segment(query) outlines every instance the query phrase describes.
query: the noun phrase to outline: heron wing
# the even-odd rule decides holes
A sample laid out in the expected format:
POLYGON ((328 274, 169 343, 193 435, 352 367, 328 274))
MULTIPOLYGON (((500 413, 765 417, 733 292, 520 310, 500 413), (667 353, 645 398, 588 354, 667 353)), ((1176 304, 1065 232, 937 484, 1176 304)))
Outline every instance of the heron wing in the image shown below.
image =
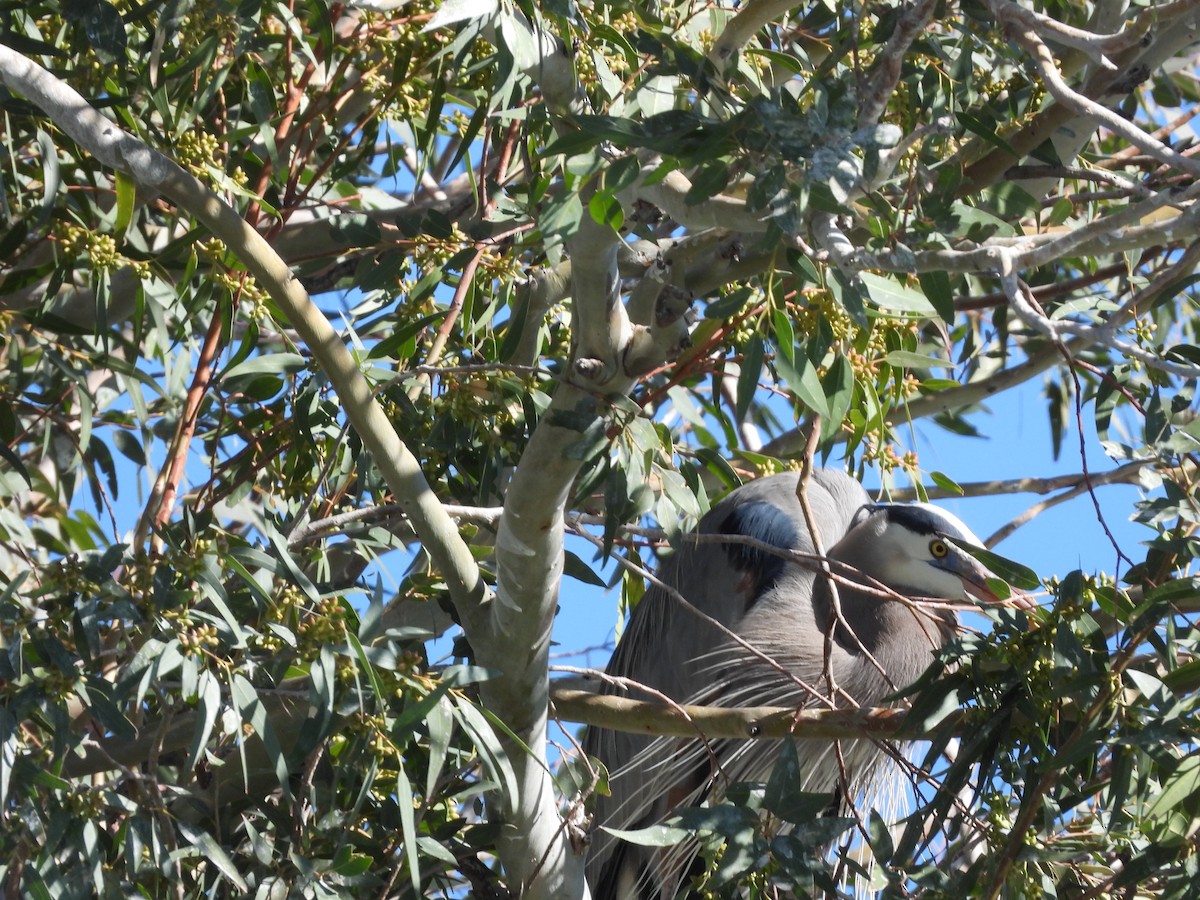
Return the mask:
MULTIPOLYGON (((771 547, 811 554, 815 549, 797 493, 798 475, 791 473, 757 480, 734 491, 703 518, 697 530, 700 534, 746 536, 766 546, 686 544, 660 568, 661 579, 688 602, 663 587, 652 587, 635 610, 608 667, 608 673, 637 682, 674 699, 742 705, 754 691, 749 675, 760 670, 753 664, 724 699, 710 688, 715 652, 729 654, 742 649, 708 618, 737 633, 784 618, 792 635, 811 631, 813 571, 770 552, 771 547)), ((711 749, 702 742, 657 741, 644 736, 589 729, 584 742, 585 752, 602 760, 612 774, 612 796, 597 798, 596 821, 620 829, 640 828, 660 821, 675 806, 693 802, 710 788, 713 770, 711 749)), ((813 519, 820 524, 823 549, 838 541, 868 498, 860 483, 841 472, 818 470, 805 493, 813 519)), ((595 898, 616 897, 616 885, 644 880, 641 873, 655 870, 654 850, 622 844, 600 830, 595 831, 587 869, 595 898)), ((721 742, 716 769, 726 766, 744 775, 766 771, 777 753, 764 755, 746 748, 758 742, 721 742)))

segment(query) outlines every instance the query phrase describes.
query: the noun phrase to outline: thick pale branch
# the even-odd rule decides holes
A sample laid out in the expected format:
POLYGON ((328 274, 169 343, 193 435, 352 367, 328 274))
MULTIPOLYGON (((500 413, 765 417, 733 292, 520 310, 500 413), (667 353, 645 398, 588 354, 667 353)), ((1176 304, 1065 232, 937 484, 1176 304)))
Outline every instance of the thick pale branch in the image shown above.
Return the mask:
POLYGON ((653 204, 676 222, 693 230, 714 229, 752 233, 767 232, 770 218, 765 214, 748 211, 744 200, 719 193, 698 203, 688 203, 687 196, 693 184, 681 171, 673 170, 660 179, 651 180, 649 176, 657 170, 658 158, 650 158, 643 166, 640 179, 619 194, 620 198, 627 206, 637 199, 653 204))
POLYGON ((1200 210, 1194 198, 1200 191, 1200 187, 1193 187, 1179 193, 1161 192, 1134 205, 1070 231, 1023 236, 1016 238, 994 238, 968 249, 946 249, 893 253, 873 253, 859 248, 837 226, 832 215, 814 217, 814 233, 833 263, 850 270, 868 269, 900 273, 940 271, 956 273, 973 273, 994 270, 1001 254, 1008 254, 1018 268, 1026 269, 1050 264, 1069 256, 1107 256, 1200 237, 1200 210), (1158 211, 1168 207, 1182 208, 1181 213, 1161 221, 1152 221, 1158 211))
POLYGON ((556 718, 628 733, 695 738, 698 730, 708 739, 813 739, 900 738, 906 723, 906 711, 880 708, 804 710, 774 707, 750 707, 726 708, 685 705, 674 707, 659 703, 569 689, 555 689, 550 693, 556 718))
POLYGON ((1059 43, 1082 51, 1099 64, 1110 70, 1117 68, 1105 55, 1132 48, 1143 40, 1145 25, 1140 28, 1127 24, 1121 30, 1111 34, 1099 34, 1072 26, 1032 10, 1013 4, 1013 8, 1007 12, 1011 20, 1018 21, 1027 28, 1059 43))
POLYGON ((1118 337, 1117 329, 1123 320, 1123 316, 1113 316, 1103 325, 1092 325, 1065 320, 1053 321, 1043 312, 1025 285, 1017 275, 1013 255, 1001 250, 998 254, 998 271, 1010 308, 1025 325, 1060 345, 1066 337, 1072 336, 1090 346, 1107 347, 1169 374, 1191 379, 1200 378, 1200 366, 1174 362, 1145 349, 1139 345, 1118 337))
POLYGON ((923 31, 930 20, 937 5, 936 0, 914 0, 899 13, 891 34, 860 88, 859 93, 860 104, 858 122, 860 128, 877 123, 885 110, 899 80, 905 55, 918 35, 923 31))
POLYGON ((749 0, 740 6, 737 13, 726 24, 709 53, 709 58, 720 67, 744 47, 763 26, 788 14, 796 5, 793 0, 749 0))
POLYGON ((551 631, 563 569, 564 509, 581 460, 567 451, 582 438, 582 429, 599 414, 595 397, 567 383, 561 384, 547 413, 532 436, 507 490, 496 539, 497 599, 488 609, 475 609, 462 619, 479 663, 502 674, 480 686, 486 704, 538 758, 512 743, 510 757, 519 787, 518 796, 502 798, 509 829, 501 850, 506 869, 524 896, 532 898, 574 897, 583 892, 582 860, 564 838, 553 785, 541 756, 547 737, 548 666, 551 631))
POLYGON ((585 213, 578 232, 567 242, 571 251, 572 269, 574 333, 577 343, 573 365, 575 375, 590 387, 605 391, 610 380, 619 377, 622 353, 632 338, 633 330, 621 300, 619 271, 617 266, 619 238, 610 226, 598 223, 585 213))
POLYGON ((513 327, 519 328, 519 338, 509 359, 513 364, 532 365, 538 360, 540 347, 539 336, 542 322, 547 312, 557 303, 569 296, 572 267, 569 260, 551 268, 540 268, 532 272, 519 291, 517 308, 513 312, 513 327))
MULTIPOLYGON (((582 458, 567 451, 583 438, 583 430, 600 415, 601 395, 626 392, 631 384, 620 363, 633 331, 620 300, 619 238, 612 228, 585 215, 567 244, 576 347, 568 378, 558 387, 549 410, 532 435, 508 486, 496 536, 497 589, 494 603, 466 611, 461 620, 480 664, 501 673, 480 689, 488 708, 503 720, 517 740, 504 739, 518 787, 516 795, 499 797, 506 828, 498 848, 513 889, 529 899, 587 896, 581 859, 565 831, 567 825, 559 815, 554 783, 545 764, 550 636, 563 569, 564 510, 582 458)), ((508 24, 530 29, 543 61, 536 72, 553 112, 567 112, 576 98, 569 57, 552 36, 517 16, 508 24)), ((532 294, 523 328, 536 329, 539 306, 532 294)), ((546 281, 547 297, 554 286, 546 281)))

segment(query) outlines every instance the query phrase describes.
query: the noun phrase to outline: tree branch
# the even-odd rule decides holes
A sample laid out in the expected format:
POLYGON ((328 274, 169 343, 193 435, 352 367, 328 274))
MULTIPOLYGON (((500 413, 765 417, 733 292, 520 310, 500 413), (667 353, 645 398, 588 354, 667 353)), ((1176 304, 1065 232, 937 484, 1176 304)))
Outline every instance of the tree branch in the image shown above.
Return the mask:
POLYGON ((708 57, 719 69, 748 43, 763 26, 789 13, 797 5, 791 0, 747 0, 726 24, 721 34, 714 43, 708 57))
MULTIPOLYGON (((1170 167, 1200 177, 1200 160, 1193 160, 1171 149, 1106 107, 1073 90, 1063 78, 1049 49, 1033 29, 1031 21, 1023 9, 1010 0, 988 0, 988 4, 997 19, 1008 24, 1008 31, 1017 42, 1028 51, 1046 87, 1059 103, 1072 113, 1098 123, 1140 149, 1149 156, 1170 167)), ((1115 66, 1110 63, 1109 67, 1115 70, 1115 66)))
MULTIPOLYGON (((900 738, 906 722, 906 711, 886 708, 830 709, 802 709, 771 707, 745 707, 727 708, 686 705, 677 706, 562 688, 552 690, 550 697, 556 717, 566 720, 626 733, 695 738, 698 730, 708 739, 813 739, 900 738)), ((961 720, 961 712, 953 715, 961 720)))
POLYGON ((673 170, 660 179, 648 183, 649 176, 656 172, 659 160, 649 155, 645 160, 638 180, 618 195, 627 206, 637 199, 653 204, 679 224, 695 230, 714 229, 752 233, 762 233, 768 230, 771 219, 764 213, 756 213, 748 210, 745 201, 719 193, 698 203, 687 203, 687 196, 693 184, 681 171, 673 170))
MULTIPOLYGON (((1142 35, 1153 34, 1153 40, 1139 40, 1115 60, 1118 72, 1102 67, 1090 77, 1079 93, 1086 97, 1100 97, 1110 93, 1127 94, 1131 89, 1117 84, 1119 74, 1137 69, 1152 70, 1195 41, 1197 23, 1200 19, 1200 8, 1191 0, 1178 0, 1142 10, 1126 26, 1127 33, 1142 35)), ((1011 149, 994 149, 969 162, 964 171, 964 178, 958 189, 958 196, 969 196, 996 182, 1007 169, 1065 128, 1075 131, 1072 111, 1061 103, 1055 103, 1033 117, 1028 125, 1015 135, 1006 136, 1006 142, 1011 149)))
POLYGON ((875 62, 870 73, 864 80, 858 93, 860 104, 857 127, 862 128, 878 123, 898 83, 905 55, 918 35, 923 31, 929 22, 937 5, 937 0, 912 0, 898 15, 891 34, 875 62))

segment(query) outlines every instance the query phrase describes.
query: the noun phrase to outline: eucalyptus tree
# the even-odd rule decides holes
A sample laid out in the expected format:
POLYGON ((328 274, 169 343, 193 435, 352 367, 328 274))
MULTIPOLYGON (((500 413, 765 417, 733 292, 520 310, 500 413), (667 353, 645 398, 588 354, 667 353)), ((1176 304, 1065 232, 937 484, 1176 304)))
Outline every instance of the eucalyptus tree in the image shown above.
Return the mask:
MULTIPOLYGON (((883 893, 1190 895, 1197 857, 1195 493, 1197 158, 1192 147, 1200 9, 1195 2, 989 0, 889 3, 534 3, 512 0, 140 4, 34 2, 6 7, 0 41, 3 153, 0 595, 0 867, 11 895, 367 895, 580 897, 590 795, 606 787, 598 762, 547 766, 550 635, 560 591, 600 576, 562 542, 575 532, 620 568, 622 604, 637 603, 654 545, 677 540, 721 490, 755 475, 825 458, 924 495, 957 490, 954 472, 931 473, 900 435, 914 420, 971 433, 983 400, 1041 378, 1058 451, 1089 415, 1118 467, 1059 482, 960 486, 975 491, 1043 489, 1063 500, 1124 480, 1155 490, 1128 512, 1149 527, 1145 546, 1114 546, 1115 571, 1049 580, 1042 612, 997 614, 991 634, 963 636, 926 676, 904 726, 931 739, 929 758, 911 768, 912 812, 898 823, 865 813, 781 836, 772 823, 811 815, 784 753, 775 775, 640 841, 702 840, 707 892, 770 896, 807 893, 858 876, 883 893), (431 665, 427 640, 457 625, 452 665, 431 665)), ((752 723, 562 694, 559 715, 720 737, 808 728, 790 712, 752 723)), ((819 727, 886 740, 894 720, 858 713, 819 727)))

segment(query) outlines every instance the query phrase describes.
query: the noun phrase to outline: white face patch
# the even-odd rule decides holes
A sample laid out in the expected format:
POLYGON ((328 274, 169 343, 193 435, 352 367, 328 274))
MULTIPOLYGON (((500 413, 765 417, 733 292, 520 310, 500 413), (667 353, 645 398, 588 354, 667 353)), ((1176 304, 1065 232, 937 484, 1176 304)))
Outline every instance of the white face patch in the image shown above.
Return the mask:
POLYGON ((845 559, 853 564, 861 559, 860 568, 889 586, 906 594, 953 600, 962 600, 967 583, 982 584, 988 572, 967 554, 954 545, 956 541, 982 547, 982 542, 959 518, 935 505, 920 503, 902 504, 881 504, 865 507, 854 530, 858 533, 857 539, 852 539, 845 559))

